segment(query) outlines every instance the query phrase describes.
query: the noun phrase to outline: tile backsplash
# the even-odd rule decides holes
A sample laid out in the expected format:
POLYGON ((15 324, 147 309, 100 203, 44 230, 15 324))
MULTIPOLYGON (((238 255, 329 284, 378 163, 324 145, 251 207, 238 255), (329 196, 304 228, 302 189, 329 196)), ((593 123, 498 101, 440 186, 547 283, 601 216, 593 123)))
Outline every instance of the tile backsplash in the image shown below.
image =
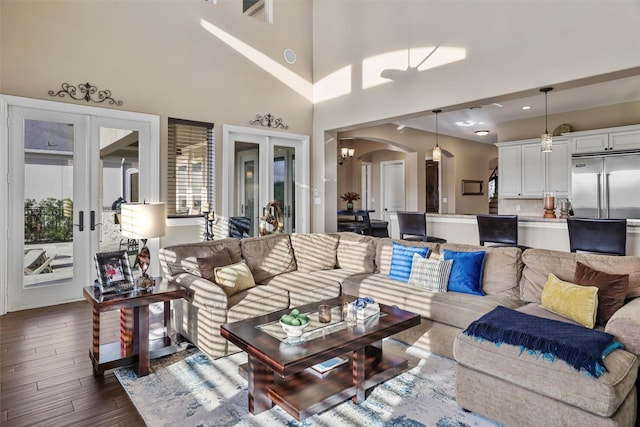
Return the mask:
MULTIPOLYGON (((499 199, 498 206, 499 214, 506 215, 514 215, 533 217, 543 217, 544 214, 543 201, 540 197, 540 199, 499 199)), ((557 216, 558 212, 556 212, 557 216)))

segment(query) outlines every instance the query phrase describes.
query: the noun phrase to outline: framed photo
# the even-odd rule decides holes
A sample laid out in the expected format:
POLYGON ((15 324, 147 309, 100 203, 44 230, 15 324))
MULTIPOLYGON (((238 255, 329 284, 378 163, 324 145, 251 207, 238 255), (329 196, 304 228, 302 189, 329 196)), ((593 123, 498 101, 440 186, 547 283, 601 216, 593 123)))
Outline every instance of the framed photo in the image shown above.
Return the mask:
POLYGON ((134 281, 127 252, 126 250, 100 253, 94 255, 98 278, 98 284, 102 293, 113 292, 129 287, 134 288, 134 281))

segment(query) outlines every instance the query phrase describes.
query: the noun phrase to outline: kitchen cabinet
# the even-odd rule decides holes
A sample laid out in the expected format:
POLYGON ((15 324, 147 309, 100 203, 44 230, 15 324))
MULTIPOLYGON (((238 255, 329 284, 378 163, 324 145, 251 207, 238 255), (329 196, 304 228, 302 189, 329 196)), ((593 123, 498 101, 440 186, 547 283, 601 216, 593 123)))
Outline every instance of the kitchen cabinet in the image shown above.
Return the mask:
POLYGON ((554 137, 553 149, 552 153, 542 153, 539 139, 508 142, 497 144, 499 153, 498 184, 498 194, 500 198, 528 198, 541 199, 546 189, 556 191, 558 197, 568 197, 569 181, 569 163, 568 140, 554 137))
POLYGON ((571 144, 572 154, 599 153, 633 150, 640 150, 640 125, 634 125, 620 127, 567 133, 562 135, 568 138, 571 144))
POLYGON ((554 138, 552 152, 548 153, 543 153, 545 157, 545 170, 546 188, 556 192, 556 199, 569 197, 570 169, 570 159, 568 141, 554 138))

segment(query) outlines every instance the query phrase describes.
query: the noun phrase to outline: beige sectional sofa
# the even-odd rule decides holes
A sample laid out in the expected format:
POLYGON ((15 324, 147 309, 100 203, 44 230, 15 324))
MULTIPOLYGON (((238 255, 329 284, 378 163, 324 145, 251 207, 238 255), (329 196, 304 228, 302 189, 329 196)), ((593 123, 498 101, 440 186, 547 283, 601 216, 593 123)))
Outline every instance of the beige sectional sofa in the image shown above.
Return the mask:
POLYGON ((508 425, 577 425, 575 421, 584 421, 591 425, 634 425, 636 414, 636 391, 634 386, 638 368, 636 355, 640 353, 640 299, 632 299, 614 314, 606 326, 606 331, 615 335, 625 346, 625 350, 616 350, 605 360, 609 372, 597 379, 585 377, 562 362, 551 363, 510 348, 472 339, 460 333, 472 322, 497 306, 512 308, 538 315, 544 312, 539 307, 541 293, 549 272, 568 282, 572 279, 577 260, 604 271, 630 274, 629 298, 640 295, 640 257, 614 257, 529 249, 524 252, 514 247, 485 247, 447 243, 407 242, 348 233, 322 234, 297 234, 293 233, 238 240, 229 239, 165 247, 159 252, 164 275, 188 289, 188 299, 174 302, 175 329, 214 359, 237 350, 219 335, 220 324, 345 294, 373 297, 376 301, 418 313, 422 316, 422 324, 395 337, 457 361, 458 404, 508 425), (482 281, 485 297, 454 292, 438 293, 389 278, 394 242, 409 246, 429 246, 429 258, 442 258, 443 251, 486 251, 482 281), (222 250, 229 250, 232 262, 245 261, 257 285, 230 296, 220 286, 200 276, 197 258, 209 257, 222 250))

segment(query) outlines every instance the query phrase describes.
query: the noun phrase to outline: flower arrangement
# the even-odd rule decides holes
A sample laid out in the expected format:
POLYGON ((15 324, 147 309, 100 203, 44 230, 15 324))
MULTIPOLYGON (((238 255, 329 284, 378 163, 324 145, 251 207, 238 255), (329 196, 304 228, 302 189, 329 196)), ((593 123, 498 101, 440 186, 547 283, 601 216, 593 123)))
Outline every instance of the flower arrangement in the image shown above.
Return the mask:
POLYGON ((348 192, 340 196, 342 200, 351 203, 354 201, 360 200, 360 196, 358 193, 354 192, 348 192))

